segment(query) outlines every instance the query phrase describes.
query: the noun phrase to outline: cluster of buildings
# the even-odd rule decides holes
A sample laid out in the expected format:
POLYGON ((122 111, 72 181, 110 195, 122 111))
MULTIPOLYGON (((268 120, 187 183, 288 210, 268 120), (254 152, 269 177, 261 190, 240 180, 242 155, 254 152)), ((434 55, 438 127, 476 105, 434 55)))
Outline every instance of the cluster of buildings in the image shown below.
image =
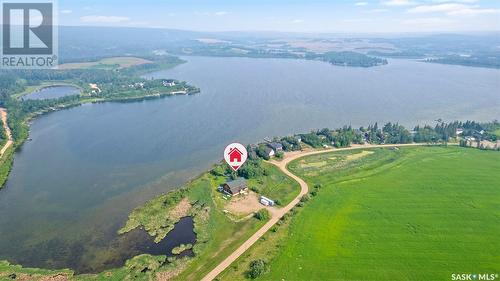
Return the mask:
POLYGON ((129 84, 128 86, 129 88, 142 89, 144 88, 145 84, 144 82, 137 82, 133 84, 129 84))
MULTIPOLYGON (((277 142, 268 142, 267 144, 266 142, 265 153, 269 158, 275 155, 276 155, 276 153, 284 151, 283 150, 283 146, 281 143, 277 142)), ((256 153, 257 149, 257 145, 250 145, 251 150, 249 151, 251 158, 255 158, 257 157, 256 153)))
MULTIPOLYGON (((175 80, 171 79, 166 79, 168 80, 162 80, 162 85, 165 87, 172 87, 177 85, 175 80)), ((145 87, 145 82, 135 82, 137 83, 129 84, 128 87, 130 88, 141 89, 145 87)))
POLYGON ((163 80, 162 83, 163 86, 166 87, 172 87, 176 85, 176 84, 175 80, 169 79, 165 80, 163 80))

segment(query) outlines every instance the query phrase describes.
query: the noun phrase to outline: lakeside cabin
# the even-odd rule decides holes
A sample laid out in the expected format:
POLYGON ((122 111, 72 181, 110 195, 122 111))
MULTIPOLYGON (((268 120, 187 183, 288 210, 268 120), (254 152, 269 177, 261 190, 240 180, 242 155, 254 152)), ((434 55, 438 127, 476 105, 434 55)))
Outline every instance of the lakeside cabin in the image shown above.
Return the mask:
POLYGON ((222 185, 222 191, 227 194, 231 196, 235 196, 240 194, 248 190, 248 186, 246 180, 243 178, 237 178, 236 180, 230 181, 227 182, 222 185))
POLYGON ((268 143, 268 146, 277 153, 278 152, 284 151, 283 150, 283 145, 281 143, 277 142, 270 142, 272 143, 268 143))
POLYGON ((270 148, 272 147, 266 146, 265 149, 265 154, 269 156, 270 157, 271 157, 275 155, 275 153, 274 149, 270 148))

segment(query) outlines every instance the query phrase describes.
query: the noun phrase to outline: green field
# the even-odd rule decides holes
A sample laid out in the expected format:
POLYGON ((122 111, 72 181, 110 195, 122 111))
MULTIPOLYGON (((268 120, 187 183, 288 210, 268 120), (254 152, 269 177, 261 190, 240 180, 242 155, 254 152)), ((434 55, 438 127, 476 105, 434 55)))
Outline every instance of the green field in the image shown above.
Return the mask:
POLYGON ((143 64, 152 63, 151 61, 142 58, 134 57, 112 57, 108 58, 105 58, 98 61, 92 62, 67 63, 59 65, 59 69, 92 69, 96 68, 101 69, 117 69, 126 68, 131 66, 143 64))
POLYGON ((361 151, 323 154, 297 160, 291 163, 289 168, 307 181, 310 186, 321 184, 318 195, 301 207, 289 222, 279 227, 277 232, 270 232, 221 275, 222 280, 244 279, 250 260, 263 259, 268 262, 268 272, 259 278, 263 280, 451 280, 452 273, 500 273, 500 179, 500 153, 455 147, 420 147, 395 150, 379 149, 368 155, 352 158, 347 155, 361 151))
POLYGON ((498 129, 494 131, 494 134, 498 137, 500 137, 500 129, 498 129))
POLYGON ((263 162, 262 165, 267 170, 267 175, 252 179, 248 180, 248 184, 250 187, 261 195, 265 196, 274 200, 282 206, 285 206, 293 200, 300 192, 300 188, 297 182, 287 176, 282 172, 275 166, 271 164, 263 162))

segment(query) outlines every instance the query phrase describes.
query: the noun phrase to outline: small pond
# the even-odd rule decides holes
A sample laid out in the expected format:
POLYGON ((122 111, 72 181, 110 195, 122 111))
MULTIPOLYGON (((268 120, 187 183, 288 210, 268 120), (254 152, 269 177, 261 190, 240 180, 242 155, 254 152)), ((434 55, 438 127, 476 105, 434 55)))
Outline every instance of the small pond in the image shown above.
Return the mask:
POLYGON ((42 88, 29 94, 25 95, 20 99, 25 100, 33 100, 54 99, 59 98, 67 96, 76 95, 80 94, 80 89, 73 86, 60 85, 58 86, 51 86, 42 88))

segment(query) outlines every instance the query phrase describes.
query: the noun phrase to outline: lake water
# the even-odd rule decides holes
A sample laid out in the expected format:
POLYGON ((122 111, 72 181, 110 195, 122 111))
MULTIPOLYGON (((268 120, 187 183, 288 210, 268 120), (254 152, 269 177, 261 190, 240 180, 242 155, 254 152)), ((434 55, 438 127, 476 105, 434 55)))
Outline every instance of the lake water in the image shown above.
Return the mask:
POLYGON ((80 89, 76 87, 70 86, 48 86, 36 91, 22 97, 23 100, 34 100, 49 99, 53 99, 72 95, 76 95, 80 94, 80 89))
POLYGON ((271 59, 187 57, 189 62, 172 69, 155 73, 149 76, 174 78, 187 81, 200 88, 202 93, 192 96, 179 96, 133 103, 115 103, 89 104, 45 115, 35 120, 31 127, 30 141, 16 154, 13 169, 6 186, 0 193, 0 258, 30 266, 57 268, 71 267, 83 272, 94 271, 115 266, 125 257, 133 255, 137 251, 127 250, 146 241, 140 234, 117 236, 116 231, 122 226, 131 210, 153 196, 177 187, 206 169, 221 158, 224 147, 231 142, 254 143, 264 138, 308 131, 315 128, 334 127, 350 124, 354 126, 367 125, 371 122, 396 121, 408 126, 441 118, 445 120, 470 119, 485 121, 500 118, 500 70, 431 64, 402 60, 391 60, 389 65, 370 68, 346 68, 313 61, 271 59))

